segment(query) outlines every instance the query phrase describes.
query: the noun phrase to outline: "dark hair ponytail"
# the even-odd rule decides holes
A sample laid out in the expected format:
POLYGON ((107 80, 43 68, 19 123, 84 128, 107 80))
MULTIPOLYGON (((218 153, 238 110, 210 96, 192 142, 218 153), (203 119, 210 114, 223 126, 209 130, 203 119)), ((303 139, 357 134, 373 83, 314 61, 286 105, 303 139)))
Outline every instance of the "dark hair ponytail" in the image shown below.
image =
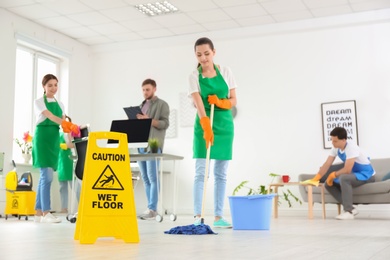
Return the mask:
MULTIPOLYGON (((48 74, 44 76, 42 80, 42 86, 45 86, 49 80, 54 79, 58 82, 58 80, 56 76, 52 74, 48 74)), ((46 94, 45 90, 44 93, 46 94)))
POLYGON ((207 37, 203 37, 201 38, 200 38, 196 41, 194 46, 194 50, 196 50, 196 47, 200 45, 208 44, 212 50, 214 50, 214 46, 212 41, 208 38, 207 37))
MULTIPOLYGON (((212 41, 209 38, 205 37, 201 37, 203 38, 199 38, 195 43, 194 47, 194 51, 195 51, 197 46, 201 45, 208 44, 212 51, 213 49, 214 51, 214 45, 212 41)), ((199 68, 201 66, 200 63, 198 63, 197 68, 199 68)))

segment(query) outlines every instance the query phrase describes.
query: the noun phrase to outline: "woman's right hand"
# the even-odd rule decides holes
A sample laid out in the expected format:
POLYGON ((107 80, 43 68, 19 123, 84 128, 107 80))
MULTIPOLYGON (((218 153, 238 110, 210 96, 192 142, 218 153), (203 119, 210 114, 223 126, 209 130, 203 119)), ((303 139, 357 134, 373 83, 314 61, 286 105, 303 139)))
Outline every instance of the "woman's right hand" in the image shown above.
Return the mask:
POLYGON ((75 136, 78 136, 80 133, 78 125, 72 123, 66 120, 62 120, 61 126, 62 126, 64 134, 65 133, 71 133, 75 136))
POLYGON ((212 130, 210 121, 209 117, 206 116, 201 118, 200 121, 201 126, 204 132, 203 138, 205 139, 206 143, 206 148, 208 149, 210 144, 213 145, 214 137, 213 130, 212 130))

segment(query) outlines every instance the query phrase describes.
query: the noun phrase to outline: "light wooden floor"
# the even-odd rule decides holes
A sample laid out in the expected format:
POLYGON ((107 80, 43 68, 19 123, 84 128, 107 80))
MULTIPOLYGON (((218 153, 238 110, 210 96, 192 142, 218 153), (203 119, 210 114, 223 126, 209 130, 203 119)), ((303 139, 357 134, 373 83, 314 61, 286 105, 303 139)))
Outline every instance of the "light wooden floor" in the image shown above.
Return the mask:
MULTIPOLYGON (((378 217, 363 212, 353 221, 340 221, 333 219, 334 214, 329 213, 326 220, 321 219, 319 211, 314 219, 308 220, 305 212, 297 216, 291 216, 281 211, 279 219, 272 219, 270 231, 246 231, 213 229, 219 235, 167 235, 162 232, 176 226, 192 224, 192 216, 178 216, 177 221, 172 222, 167 215, 162 223, 138 220, 140 240, 139 244, 127 244, 122 241, 109 238, 100 238, 94 245, 83 245, 73 239, 75 226, 65 220, 65 215, 60 216, 64 221, 59 224, 48 224, 34 223, 32 218, 27 221, 12 217, 7 220, 0 218, 0 260, 37 259, 333 259, 390 259, 390 215, 378 217)), ((207 217, 204 224, 212 225, 212 217, 207 217)))

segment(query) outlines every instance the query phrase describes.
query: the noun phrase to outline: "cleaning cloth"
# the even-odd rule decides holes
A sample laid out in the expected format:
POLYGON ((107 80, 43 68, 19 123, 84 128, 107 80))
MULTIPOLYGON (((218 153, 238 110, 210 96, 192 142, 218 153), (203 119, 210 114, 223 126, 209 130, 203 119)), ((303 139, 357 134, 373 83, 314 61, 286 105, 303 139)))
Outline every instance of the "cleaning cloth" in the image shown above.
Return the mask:
POLYGON ((312 185, 318 187, 319 185, 319 181, 316 181, 312 179, 309 179, 307 180, 299 182, 302 184, 307 184, 312 185))
POLYGON ((163 232, 166 234, 174 234, 193 235, 201 235, 212 234, 216 234, 218 233, 214 233, 209 226, 204 224, 196 225, 192 224, 192 225, 183 226, 179 226, 172 228, 168 231, 163 232))
POLYGON ((77 126, 78 130, 78 132, 76 133, 72 131, 71 133, 72 137, 75 137, 80 138, 81 136, 81 131, 80 126, 77 126))

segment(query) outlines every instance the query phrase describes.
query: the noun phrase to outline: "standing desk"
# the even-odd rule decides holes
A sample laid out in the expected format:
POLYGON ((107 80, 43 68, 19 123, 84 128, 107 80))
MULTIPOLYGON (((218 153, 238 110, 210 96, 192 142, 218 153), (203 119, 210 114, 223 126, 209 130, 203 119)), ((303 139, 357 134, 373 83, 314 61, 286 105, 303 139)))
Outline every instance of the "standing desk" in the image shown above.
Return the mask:
MULTIPOLYGON (((163 195, 162 197, 163 191, 163 161, 173 161, 173 172, 172 170, 173 178, 173 211, 170 217, 172 221, 176 220, 176 197, 177 193, 176 176, 176 170, 175 163, 177 160, 181 160, 185 157, 181 156, 163 153, 159 154, 160 153, 150 153, 146 154, 130 154, 130 161, 133 162, 153 160, 157 163, 159 160, 159 165, 158 169, 159 171, 160 187, 158 191, 159 195, 158 197, 160 201, 159 206, 159 211, 161 215, 164 212, 163 207, 163 195)), ((156 220, 160 222, 164 219, 160 216, 162 218, 156 218, 156 220)))

